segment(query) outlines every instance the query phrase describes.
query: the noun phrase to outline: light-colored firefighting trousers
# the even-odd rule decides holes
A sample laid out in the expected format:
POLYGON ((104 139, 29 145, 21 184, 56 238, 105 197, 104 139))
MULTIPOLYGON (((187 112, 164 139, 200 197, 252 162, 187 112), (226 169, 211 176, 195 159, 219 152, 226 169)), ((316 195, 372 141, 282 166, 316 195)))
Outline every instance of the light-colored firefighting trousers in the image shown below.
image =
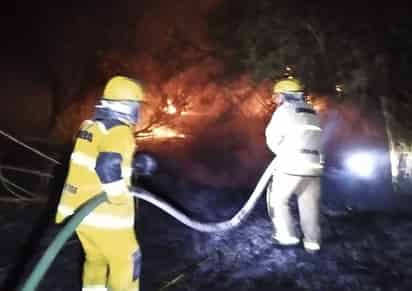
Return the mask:
POLYGON ((141 254, 139 246, 137 242, 134 229, 130 228, 116 230, 110 229, 101 229, 85 226, 81 226, 76 232, 81 242, 85 255, 85 259, 83 271, 83 287, 82 291, 139 291, 139 279, 141 263, 141 254))
POLYGON ((293 237, 298 238, 297 232, 295 228, 295 223, 290 210, 289 203, 291 198, 295 193, 297 199, 300 221, 300 225, 304 238, 304 242, 321 243, 321 237, 319 217, 320 191, 320 177, 314 176, 302 176, 290 175, 277 171, 273 175, 272 183, 268 192, 267 202, 269 211, 275 230, 275 237, 287 239, 293 237))

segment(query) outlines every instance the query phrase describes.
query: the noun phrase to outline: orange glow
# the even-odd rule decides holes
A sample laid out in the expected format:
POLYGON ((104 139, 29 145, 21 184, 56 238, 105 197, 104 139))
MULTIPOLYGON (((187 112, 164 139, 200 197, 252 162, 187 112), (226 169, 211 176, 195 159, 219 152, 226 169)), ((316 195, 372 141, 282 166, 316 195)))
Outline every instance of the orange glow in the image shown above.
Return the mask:
POLYGON ((320 97, 308 96, 308 103, 312 105, 317 112, 324 112, 327 108, 327 103, 324 97, 320 97))
POLYGON ((176 114, 178 111, 176 107, 172 102, 169 98, 167 101, 167 105, 163 108, 164 112, 168 113, 169 114, 176 114))
POLYGON ((152 132, 139 134, 138 139, 160 139, 179 138, 185 138, 186 136, 185 134, 181 133, 174 129, 168 127, 162 126, 160 127, 155 128, 151 131, 152 132))
POLYGON ((184 134, 180 133, 173 129, 166 127, 158 127, 153 130, 153 133, 154 137, 161 138, 184 138, 185 136, 184 134))
POLYGON ((206 115, 209 114, 204 112, 190 111, 182 111, 181 114, 183 116, 195 116, 206 115))

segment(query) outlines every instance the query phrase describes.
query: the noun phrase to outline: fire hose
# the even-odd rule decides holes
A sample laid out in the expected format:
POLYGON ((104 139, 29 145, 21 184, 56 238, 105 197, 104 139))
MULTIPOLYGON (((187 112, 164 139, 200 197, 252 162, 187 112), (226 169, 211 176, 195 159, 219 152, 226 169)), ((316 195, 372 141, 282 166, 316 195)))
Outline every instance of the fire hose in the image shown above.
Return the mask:
POLYGON ((19 291, 34 291, 37 287, 46 272, 54 259, 65 243, 70 237, 72 235, 76 228, 88 214, 92 211, 99 205, 107 200, 107 197, 105 193, 102 193, 92 198, 85 203, 69 218, 64 226, 55 237, 52 242, 46 250, 43 255, 34 268, 32 272, 19 291))
MULTIPOLYGON (((264 173, 259 180, 254 190, 248 200, 240 210, 230 219, 226 221, 214 223, 206 223, 197 221, 192 219, 159 197, 139 187, 133 187, 132 192, 133 196, 146 201, 154 205, 187 226, 196 230, 203 232, 215 232, 228 230, 237 226, 245 219, 254 207, 266 186, 273 171, 274 159, 266 169, 264 173)), ((106 193, 101 193, 86 202, 69 218, 64 226, 56 236, 34 268, 32 272, 20 290, 23 291, 33 291, 35 290, 54 259, 65 243, 68 240, 82 220, 99 205, 107 200, 106 193)))
MULTIPOLYGON (((146 201, 167 213, 185 225, 200 232, 212 232, 225 231, 233 228, 239 225, 251 212, 263 192, 271 177, 274 170, 275 159, 273 159, 264 172, 246 203, 243 206, 233 217, 228 220, 220 222, 201 222, 191 218, 160 197, 140 187, 131 187, 131 194, 135 197, 146 201)), ((86 202, 69 218, 64 226, 56 236, 43 255, 35 267, 33 271, 22 287, 21 291, 30 291, 35 290, 37 286, 57 254, 67 240, 73 233, 82 220, 99 205, 107 200, 106 193, 101 193, 86 202)), ((13 138, 12 140, 32 150, 32 148, 13 138)), ((44 157, 46 155, 36 150, 36 153, 44 157)), ((53 159, 47 159, 57 164, 61 163, 53 159)))
POLYGON ((264 190, 271 177, 274 170, 274 160, 272 160, 259 180, 254 190, 245 204, 233 217, 225 221, 212 223, 200 222, 195 220, 178 210, 158 196, 151 193, 144 189, 137 187, 132 187, 132 194, 133 196, 146 201, 172 216, 180 222, 191 228, 201 232, 215 232, 228 230, 237 226, 250 214, 264 190))
MULTIPOLYGON (((275 159, 267 166, 265 171, 259 180, 254 190, 245 204, 231 219, 221 222, 209 223, 196 221, 177 209, 160 197, 140 187, 132 187, 131 192, 134 197, 144 200, 164 211, 182 223, 191 228, 201 232, 215 232, 228 230, 237 226, 248 216, 260 197, 269 181, 274 170, 274 163, 275 159)), ((10 135, 0 130, 0 133, 16 143, 56 164, 61 164, 60 162, 29 146, 10 135)))

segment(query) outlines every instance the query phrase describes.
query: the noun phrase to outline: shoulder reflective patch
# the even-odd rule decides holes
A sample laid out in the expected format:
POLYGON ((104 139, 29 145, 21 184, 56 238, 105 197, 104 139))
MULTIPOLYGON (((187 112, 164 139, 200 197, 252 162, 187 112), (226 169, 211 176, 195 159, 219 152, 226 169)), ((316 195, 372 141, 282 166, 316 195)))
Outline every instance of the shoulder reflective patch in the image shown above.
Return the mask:
POLYGON ((308 108, 297 107, 296 110, 295 108, 296 113, 305 113, 312 114, 316 115, 316 111, 312 109, 308 108))

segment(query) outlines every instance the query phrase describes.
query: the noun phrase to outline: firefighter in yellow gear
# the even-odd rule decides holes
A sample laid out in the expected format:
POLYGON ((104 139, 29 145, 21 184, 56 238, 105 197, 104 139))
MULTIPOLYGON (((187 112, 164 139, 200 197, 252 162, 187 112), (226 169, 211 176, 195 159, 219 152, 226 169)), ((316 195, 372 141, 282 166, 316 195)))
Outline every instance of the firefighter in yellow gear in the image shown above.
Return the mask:
POLYGON ((139 279, 141 264, 141 251, 134 231, 135 213, 134 199, 130 194, 129 189, 132 172, 132 160, 135 152, 134 127, 138 119, 139 107, 144 99, 144 94, 142 86, 138 81, 122 76, 115 76, 109 80, 104 89, 103 96, 96 108, 94 118, 83 122, 77 134, 73 151, 71 155, 68 173, 57 210, 56 222, 60 223, 86 201, 104 190, 107 194, 108 201, 101 204, 88 215, 76 229, 76 233, 81 243, 85 253, 85 259, 83 271, 83 291, 134 291, 139 290, 139 279))
POLYGON ((309 252, 314 252, 320 250, 321 240, 321 232, 319 222, 320 181, 323 171, 322 134, 319 117, 313 107, 304 100, 303 86, 297 79, 287 78, 275 83, 273 90, 273 96, 278 106, 271 119, 265 131, 267 145, 276 156, 275 165, 272 182, 268 188, 267 197, 268 208, 275 230, 273 237, 280 245, 295 245, 300 242, 289 207, 289 202, 292 196, 297 195, 300 223, 303 235, 303 247, 309 252))

